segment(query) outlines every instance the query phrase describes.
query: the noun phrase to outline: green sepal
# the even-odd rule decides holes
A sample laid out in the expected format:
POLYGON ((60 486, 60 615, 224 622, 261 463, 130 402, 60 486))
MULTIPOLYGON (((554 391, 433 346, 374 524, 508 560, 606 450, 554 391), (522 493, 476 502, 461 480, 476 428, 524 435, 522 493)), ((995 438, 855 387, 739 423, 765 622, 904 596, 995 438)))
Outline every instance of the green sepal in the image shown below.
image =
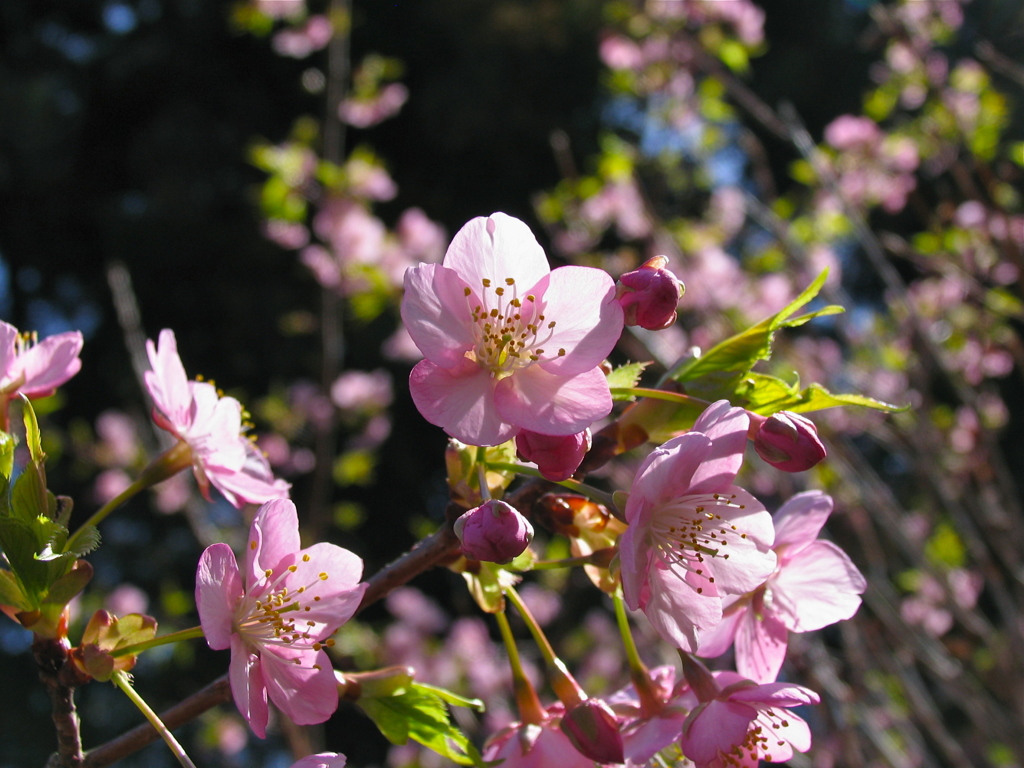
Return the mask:
MULTIPOLYGON (((514 586, 522 579, 504 566, 494 563, 471 560, 462 557, 449 566, 450 569, 463 575, 471 595, 480 609, 487 613, 497 613, 505 609, 504 591, 507 587, 514 586)), ((524 558, 525 552, 508 565, 512 567, 520 566, 524 570, 528 570, 532 567, 533 557, 524 558)))
POLYGON ((481 756, 464 734, 451 723, 445 702, 449 699, 458 700, 462 698, 446 692, 443 697, 438 689, 413 683, 393 695, 376 698, 361 695, 357 703, 374 722, 383 735, 393 744, 402 745, 411 739, 460 765, 486 766, 481 756))
POLYGON ((636 387, 644 370, 652 363, 649 362, 636 362, 623 365, 610 372, 606 377, 609 387, 613 390, 612 395, 613 401, 634 401, 636 396, 626 393, 615 393, 615 389, 630 389, 636 387))

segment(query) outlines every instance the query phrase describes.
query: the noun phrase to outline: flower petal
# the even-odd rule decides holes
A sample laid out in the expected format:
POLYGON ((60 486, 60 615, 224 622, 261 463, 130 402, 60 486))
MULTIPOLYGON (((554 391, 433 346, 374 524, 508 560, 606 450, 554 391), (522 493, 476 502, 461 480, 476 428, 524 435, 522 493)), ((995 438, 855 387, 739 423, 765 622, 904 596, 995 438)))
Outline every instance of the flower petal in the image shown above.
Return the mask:
MULTIPOLYGON (((639 468, 630 493, 630 501, 644 499, 648 505, 655 506, 690 493, 691 478, 712 448, 712 441, 704 434, 690 432, 668 441, 651 452, 639 468)), ((632 519, 627 506, 626 519, 632 524, 632 519)))
POLYGON ((598 368, 573 376, 562 376, 549 373, 540 366, 534 365, 518 370, 511 376, 499 381, 494 391, 494 401, 501 419, 520 428, 547 435, 571 435, 581 432, 611 411, 612 401, 606 378, 598 368))
POLYGON ((799 551, 796 556, 788 560, 771 582, 771 610, 790 631, 800 632, 811 631, 851 617, 857 610, 861 602, 859 595, 867 588, 865 579, 847 555, 833 542, 816 540, 799 551))
POLYGON ((728 401, 721 400, 708 407, 695 424, 692 431, 704 434, 711 439, 713 445, 706 454, 701 466, 695 471, 689 493, 713 493, 732 483, 742 464, 749 424, 749 415, 741 408, 731 407, 728 401))
POLYGON ((583 373, 596 367, 607 357, 621 336, 623 325, 623 312, 620 304, 615 299, 615 285, 610 275, 602 270, 588 267, 568 266, 551 271, 543 299, 546 322, 555 322, 550 339, 544 342, 545 358, 541 365, 546 371, 564 376, 583 373), (565 355, 549 357, 556 354, 560 348, 565 350, 565 355))
POLYGON ((786 655, 788 644, 788 633, 784 625, 771 615, 766 613, 760 620, 751 609, 738 625, 735 643, 736 667, 738 672, 744 676, 759 683, 775 682, 786 655))
POLYGON ((447 434, 467 444, 482 446, 498 445, 514 436, 518 428, 502 420, 494 403, 495 381, 489 373, 467 358, 459 365, 449 369, 443 368, 428 360, 419 361, 410 374, 410 393, 417 408, 428 421, 444 429, 447 434))
POLYGON ((528 226, 523 222, 499 211, 486 218, 478 217, 468 222, 457 232, 448 248, 443 262, 444 266, 453 269, 478 294, 486 279, 498 284, 511 277, 522 290, 533 286, 550 271, 544 252, 528 226))
POLYGON ((714 509, 721 518, 716 524, 721 527, 719 534, 724 543, 718 549, 716 555, 707 559, 714 574, 716 587, 723 594, 742 594, 753 591, 770 577, 776 566, 776 555, 771 549, 774 533, 770 515, 760 502, 743 489, 731 485, 726 491, 731 497, 731 507, 719 506, 714 509))
POLYGON ((274 499, 287 499, 291 487, 289 483, 281 479, 274 478, 272 471, 265 457, 246 437, 239 435, 236 439, 241 445, 245 453, 245 460, 240 468, 233 470, 224 470, 214 467, 206 467, 206 473, 209 480, 233 506, 240 508, 248 503, 261 504, 274 499))
POLYGON ((728 598, 723 601, 723 613, 722 620, 713 628, 700 635, 700 656, 712 658, 723 654, 733 646, 740 623, 747 620, 747 615, 750 611, 750 604, 747 599, 739 598, 731 598, 735 601, 729 605, 728 598))
POLYGON ((14 378, 23 373, 26 381, 17 390, 29 398, 49 395, 81 369, 81 363, 79 357, 83 344, 83 338, 81 332, 73 331, 48 337, 26 351, 15 360, 10 373, 14 378))
POLYGON ((298 651, 278 647, 273 649, 266 649, 261 655, 264 679, 271 701, 297 725, 308 725, 326 722, 338 707, 337 685, 330 659, 324 651, 298 651))
POLYGON ((721 600, 714 590, 714 585, 692 573, 687 573, 687 580, 681 579, 674 571, 666 570, 657 560, 650 572, 648 583, 649 595, 643 610, 648 619, 660 636, 675 647, 691 652, 697 652, 699 647, 699 632, 714 627, 722 620, 721 600), (697 593, 697 588, 703 589, 702 593, 697 593))
POLYGON ((325 639, 351 618, 358 607, 367 585, 360 582, 363 569, 363 560, 347 549, 328 543, 319 543, 299 552, 295 552, 279 561, 279 567, 282 571, 294 566, 294 571, 283 579, 281 585, 293 591, 301 587, 302 623, 306 625, 311 641, 319 641, 325 639))
POLYGON ((242 716, 248 721, 251 728, 258 737, 265 738, 269 714, 267 699, 267 691, 264 680, 260 657, 249 650, 237 635, 231 635, 231 659, 229 669, 229 676, 233 698, 242 716))
POLYGON ((145 372, 144 377, 147 388, 156 406, 168 419, 177 430, 184 431, 191 425, 190 411, 193 401, 187 376, 177 351, 175 335, 170 329, 163 329, 160 334, 157 346, 151 340, 147 340, 146 347, 152 370, 145 372))
POLYGON ((246 552, 246 572, 257 579, 263 579, 265 570, 272 569, 278 574, 291 564, 291 559, 301 546, 296 506, 292 501, 287 499, 276 499, 262 505, 253 520, 246 552))
POLYGON ((203 632, 209 646, 216 650, 223 650, 231 645, 233 618, 236 604, 243 596, 242 585, 235 556, 230 547, 223 543, 216 543, 209 546, 202 554, 197 568, 195 597, 203 632))
POLYGON ((7 381, 13 380, 14 377, 10 376, 16 356, 16 341, 19 334, 17 329, 13 326, 3 321, 0 321, 0 379, 7 381))
POLYGON ((401 315, 409 334, 425 357, 441 367, 448 368, 457 365, 467 351, 475 346, 475 331, 471 313, 472 308, 480 303, 476 292, 468 296, 464 293, 470 286, 455 270, 440 265, 431 264, 407 269, 404 280, 405 290, 401 305, 401 315))
POLYGON ((833 509, 833 499, 821 491, 813 490, 794 495, 781 506, 774 515, 773 521, 775 529, 775 547, 778 549, 785 546, 787 550, 783 560, 792 555, 801 547, 817 539, 820 531, 833 509))
POLYGON ((749 725, 757 715, 757 711, 750 706, 724 701, 713 700, 696 708, 684 725, 680 744, 684 755, 699 766, 716 760, 720 753, 729 754, 734 748, 745 741, 749 725))

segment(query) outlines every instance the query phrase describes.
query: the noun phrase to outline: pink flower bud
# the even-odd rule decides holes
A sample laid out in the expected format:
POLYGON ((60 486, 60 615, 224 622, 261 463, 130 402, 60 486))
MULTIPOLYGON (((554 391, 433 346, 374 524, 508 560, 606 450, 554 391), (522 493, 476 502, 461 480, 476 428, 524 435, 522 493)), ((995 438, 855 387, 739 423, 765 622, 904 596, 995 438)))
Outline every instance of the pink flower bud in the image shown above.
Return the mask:
POLYGON ((523 430, 516 435, 516 445, 518 456, 524 460, 536 463, 540 472, 544 478, 555 482, 565 480, 572 476, 591 446, 591 431, 587 429, 582 432, 566 436, 551 436, 523 430))
POLYGON ((560 726, 575 748, 586 757, 602 764, 611 763, 619 764, 625 761, 623 741, 618 720, 609 706, 603 700, 590 698, 583 701, 571 709, 563 716, 560 726))
POLYGON ((815 424, 805 417, 788 411, 781 411, 766 419, 758 431, 754 439, 754 447, 759 456, 768 463, 777 468, 789 472, 797 472, 809 469, 826 457, 826 449, 819 439, 815 424))
POLYGON ((684 288, 677 278, 665 268, 668 260, 663 256, 657 256, 648 260, 638 269, 624 274, 618 279, 616 296, 624 311, 625 324, 629 326, 639 326, 649 330, 661 330, 673 324, 677 316, 676 308, 684 288))
POLYGON ((468 511, 454 522, 454 532, 462 543, 462 553, 469 559, 499 563, 508 563, 525 551, 533 537, 534 532, 531 524, 514 508, 503 501, 489 500, 480 506, 468 511))

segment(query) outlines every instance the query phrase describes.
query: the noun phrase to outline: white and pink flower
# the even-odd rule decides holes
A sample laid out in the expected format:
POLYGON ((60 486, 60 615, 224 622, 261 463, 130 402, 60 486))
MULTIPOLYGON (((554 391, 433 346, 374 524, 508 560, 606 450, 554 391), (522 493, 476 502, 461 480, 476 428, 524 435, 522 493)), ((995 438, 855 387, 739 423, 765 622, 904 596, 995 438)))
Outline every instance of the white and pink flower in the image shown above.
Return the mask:
POLYGON ((256 734, 264 738, 268 721, 268 699, 298 725, 322 723, 338 708, 337 685, 332 665, 324 648, 332 643, 330 636, 354 615, 367 585, 360 583, 363 561, 348 550, 323 542, 301 550, 295 505, 290 500, 273 500, 260 507, 250 529, 242 572, 229 546, 219 542, 208 547, 201 556, 196 577, 196 598, 202 629, 210 647, 216 650, 232 649, 229 676, 235 703, 256 734))
POLYGON ((749 421, 747 413, 723 400, 710 405, 689 432, 671 440, 654 450, 639 467, 625 510, 628 527, 620 539, 621 578, 625 600, 630 609, 642 609, 661 637, 682 650, 696 651, 701 642, 701 634, 714 628, 722 620, 723 596, 746 593, 760 586, 774 571, 777 559, 771 548, 774 538, 771 516, 758 500, 732 483, 742 463, 749 421))
POLYGON ((541 248, 525 223, 500 212, 471 220, 455 235, 442 264, 424 264, 406 271, 402 316, 410 335, 426 358, 415 366, 409 380, 414 402, 425 418, 465 444, 498 445, 525 429, 545 435, 576 435, 610 412, 612 405, 609 387, 599 366, 620 337, 624 313, 615 298, 615 285, 609 274, 594 268, 567 266, 551 271, 541 248))
POLYGON ((849 557, 834 543, 816 538, 833 508, 832 498, 820 491, 808 491, 794 496, 779 509, 774 518, 777 567, 765 583, 750 593, 726 598, 723 620, 716 628, 702 638, 701 655, 718 656, 735 643, 736 668, 741 675, 764 684, 775 680, 785 658, 788 645, 788 633, 813 631, 851 617, 859 608, 866 581, 849 557))
POLYGON ((23 334, 10 324, 0 321, 0 396, 7 400, 19 392, 29 398, 45 397, 51 394, 80 370, 81 364, 79 357, 83 344, 83 336, 78 330, 52 335, 35 344, 34 334, 23 334))
POLYGON ((220 396, 213 384, 188 380, 177 350, 175 337, 172 331, 166 329, 161 332, 157 345, 147 340, 147 351, 152 369, 144 374, 146 386, 154 402, 153 418, 158 426, 175 436, 190 452, 192 469, 203 494, 209 499, 209 486, 213 484, 236 508, 248 503, 261 503, 274 499, 287 498, 290 486, 284 480, 275 479, 266 458, 243 432, 241 404, 234 398, 220 396))

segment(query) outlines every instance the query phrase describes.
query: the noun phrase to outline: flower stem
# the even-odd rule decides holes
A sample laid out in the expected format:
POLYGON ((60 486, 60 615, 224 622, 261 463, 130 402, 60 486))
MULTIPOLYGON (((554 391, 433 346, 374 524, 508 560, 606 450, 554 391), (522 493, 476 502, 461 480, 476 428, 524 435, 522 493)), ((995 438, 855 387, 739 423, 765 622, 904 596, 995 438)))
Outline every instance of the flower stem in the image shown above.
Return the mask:
MULTIPOLYGON (((560 481, 550 481, 565 488, 569 489, 609 508, 614 508, 614 502, 611 494, 589 485, 572 479, 560 481)), ((512 471, 521 474, 544 479, 542 474, 535 468, 516 463, 491 462, 486 465, 490 469, 512 471)))
POLYGON ((506 597, 513 603, 525 622, 537 644, 548 670, 549 680, 554 691, 568 710, 587 698, 585 693, 560 659, 556 655, 543 631, 524 602, 513 587, 509 586, 505 588, 506 597))
POLYGON ((149 649, 163 645, 181 641, 200 638, 204 636, 202 628, 198 626, 159 636, 147 641, 116 649, 110 655, 115 658, 117 657, 136 654, 149 649))
POLYGON ((611 388, 612 395, 642 397, 684 404, 711 405, 708 401, 680 393, 667 391, 653 388, 635 387, 621 387, 619 388, 611 388))
POLYGON ((525 674, 508 620, 503 610, 494 614, 509 658, 512 673, 515 696, 520 716, 520 721, 525 724, 539 725, 545 720, 545 712, 534 687, 525 674))
POLYGON ((158 483, 191 466, 191 450, 185 442, 178 442, 144 469, 140 477, 114 498, 94 513, 68 540, 65 551, 70 551, 84 530, 91 526, 97 526, 112 512, 141 491, 158 483))
POLYGON ((183 768, 197 768, 177 741, 158 716, 132 687, 128 674, 122 670, 114 671, 111 681, 122 690, 141 712, 162 737, 183 768))
POLYGON ((488 467, 486 460, 486 448, 482 446, 478 446, 477 451, 477 464, 479 491, 482 502, 492 500, 487 482, 486 475, 488 467))
POLYGON ((641 716, 646 718, 655 715, 662 707, 662 703, 654 690, 648 670, 640 658, 629 624, 624 601, 620 594, 614 594, 613 601, 617 623, 623 642, 631 678, 641 703, 641 716))

